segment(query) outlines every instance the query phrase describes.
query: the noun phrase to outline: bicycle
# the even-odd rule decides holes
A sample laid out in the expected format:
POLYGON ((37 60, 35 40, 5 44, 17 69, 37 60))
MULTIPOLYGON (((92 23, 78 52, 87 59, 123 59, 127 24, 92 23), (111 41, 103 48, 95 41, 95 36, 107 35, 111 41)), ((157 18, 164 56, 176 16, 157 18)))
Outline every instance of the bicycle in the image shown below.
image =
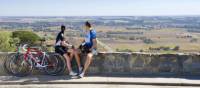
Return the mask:
POLYGON ((16 58, 12 58, 9 63, 9 68, 11 72, 13 75, 21 77, 26 76, 30 74, 34 68, 39 70, 45 73, 45 74, 52 75, 57 75, 62 72, 65 68, 65 62, 64 64, 63 59, 56 57, 56 54, 50 55, 45 52, 43 52, 40 50, 36 48, 30 47, 27 48, 28 45, 26 44, 22 47, 25 52, 24 54, 18 54, 20 55, 16 58))
POLYGON ((22 55, 21 50, 22 45, 18 43, 15 45, 17 46, 16 53, 12 53, 8 56, 9 57, 5 59, 3 66, 4 66, 4 70, 7 74, 12 75, 12 73, 9 66, 12 59, 14 58, 18 58, 18 55, 19 57, 21 53, 22 55))

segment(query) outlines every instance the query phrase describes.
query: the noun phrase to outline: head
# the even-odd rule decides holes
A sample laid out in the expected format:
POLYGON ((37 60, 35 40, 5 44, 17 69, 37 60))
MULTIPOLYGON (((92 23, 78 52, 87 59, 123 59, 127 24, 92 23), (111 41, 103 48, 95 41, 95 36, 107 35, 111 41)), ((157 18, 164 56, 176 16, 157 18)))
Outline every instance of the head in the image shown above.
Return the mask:
POLYGON ((65 26, 63 25, 61 25, 61 31, 64 32, 65 30, 65 26))
POLYGON ((90 23, 87 21, 86 20, 85 25, 86 30, 90 30, 91 26, 92 27, 90 23))

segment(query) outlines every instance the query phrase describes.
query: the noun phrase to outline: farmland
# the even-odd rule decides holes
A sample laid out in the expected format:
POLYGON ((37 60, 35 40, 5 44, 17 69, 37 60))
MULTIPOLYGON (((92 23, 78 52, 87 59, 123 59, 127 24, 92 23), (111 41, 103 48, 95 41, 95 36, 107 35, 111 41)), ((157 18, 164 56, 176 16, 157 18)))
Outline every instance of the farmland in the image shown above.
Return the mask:
POLYGON ((98 45, 100 51, 104 51, 106 52, 110 50, 120 52, 151 52, 166 53, 189 52, 200 52, 200 26, 198 26, 200 21, 200 17, 19 17, 0 17, 0 30, 4 30, 12 32, 12 31, 25 30, 33 31, 41 37, 45 37, 47 39, 46 44, 53 47, 55 40, 56 35, 60 30, 60 25, 65 25, 67 28, 65 35, 72 44, 78 47, 81 42, 84 34, 82 33, 84 22, 89 20, 93 24, 94 28, 97 32, 97 37, 100 43, 98 45))

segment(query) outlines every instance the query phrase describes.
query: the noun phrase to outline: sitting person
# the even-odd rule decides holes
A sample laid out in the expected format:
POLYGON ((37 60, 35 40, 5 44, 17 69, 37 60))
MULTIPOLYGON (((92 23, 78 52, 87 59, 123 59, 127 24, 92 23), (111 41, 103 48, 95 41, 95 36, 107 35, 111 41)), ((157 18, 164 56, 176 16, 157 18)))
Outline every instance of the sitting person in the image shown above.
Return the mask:
MULTIPOLYGON (((94 54, 95 56, 97 53, 97 44, 96 35, 96 31, 92 28, 90 23, 88 22, 86 22, 85 25, 85 31, 86 33, 85 38, 83 42, 80 46, 79 49, 81 52, 78 52, 80 53, 78 54, 83 53, 87 55, 83 70, 79 72, 79 77, 82 78, 84 77, 85 73, 89 66, 92 60, 94 54)), ((80 63, 80 59, 78 58, 81 58, 77 56, 77 62, 80 63)))
MULTIPOLYGON (((71 61, 74 55, 75 54, 73 48, 71 53, 70 51, 70 56, 68 55, 68 51, 69 47, 74 47, 68 43, 64 37, 65 26, 61 26, 61 30, 58 34, 56 38, 55 48, 55 52, 61 54, 66 60, 67 64, 67 68, 69 72, 69 75, 74 76, 78 74, 74 72, 73 73, 71 66, 71 61)), ((77 56, 76 54, 75 56, 77 56)))

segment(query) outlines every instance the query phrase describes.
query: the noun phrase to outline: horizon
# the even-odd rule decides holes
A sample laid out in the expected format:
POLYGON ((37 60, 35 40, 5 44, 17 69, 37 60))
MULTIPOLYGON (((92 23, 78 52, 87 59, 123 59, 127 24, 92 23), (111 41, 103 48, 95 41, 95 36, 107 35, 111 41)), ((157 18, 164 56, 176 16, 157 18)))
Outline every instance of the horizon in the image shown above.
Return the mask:
POLYGON ((90 15, 92 16, 88 15, 90 16, 75 16, 77 15, 71 16, 42 16, 38 15, 32 16, 24 16, 20 15, 22 16, 0 16, 1 17, 200 17, 200 15, 147 15, 149 16, 145 15, 136 15, 130 16, 126 15, 128 16, 124 15, 113 15, 111 16, 112 15, 106 16, 102 16, 100 15, 96 16, 90 15))
POLYGON ((141 1, 135 0, 117 0, 119 1, 111 0, 107 0, 109 1, 103 0, 99 1, 99 0, 59 0, 56 1, 52 0, 13 0, 5 0, 0 2, 0 12, 1 10, 0 16, 193 16, 200 15, 200 5, 199 7, 200 1, 198 0, 189 0, 191 1, 185 0, 169 0, 165 1, 161 0, 139 0, 141 1))

